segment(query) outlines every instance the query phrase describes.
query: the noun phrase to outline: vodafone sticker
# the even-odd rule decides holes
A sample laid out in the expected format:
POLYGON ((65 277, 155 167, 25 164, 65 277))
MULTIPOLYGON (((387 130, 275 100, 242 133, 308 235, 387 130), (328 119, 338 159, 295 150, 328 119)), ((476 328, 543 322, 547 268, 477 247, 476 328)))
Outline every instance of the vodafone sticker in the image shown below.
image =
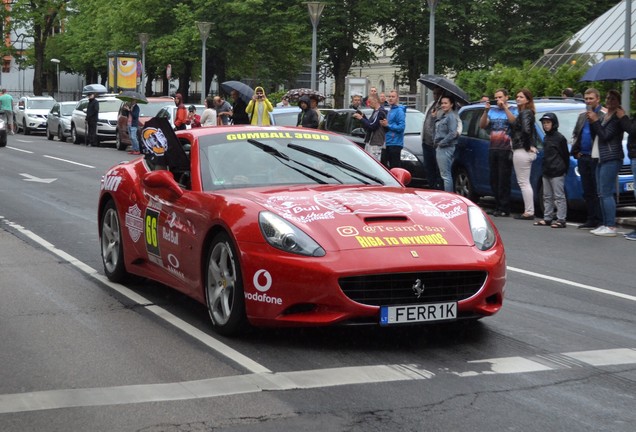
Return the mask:
POLYGON ((261 269, 254 274, 253 280, 253 284, 256 289, 261 292, 266 292, 271 288, 272 282, 272 278, 270 274, 267 270, 261 269))

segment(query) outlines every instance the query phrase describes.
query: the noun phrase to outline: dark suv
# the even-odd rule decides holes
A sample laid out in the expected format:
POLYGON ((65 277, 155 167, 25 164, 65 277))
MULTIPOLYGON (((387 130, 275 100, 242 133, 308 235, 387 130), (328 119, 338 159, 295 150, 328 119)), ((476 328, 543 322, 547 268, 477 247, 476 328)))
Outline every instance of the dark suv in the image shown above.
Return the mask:
MULTIPOLYGON (((416 109, 408 108, 406 114, 406 123, 404 141, 404 147, 401 153, 401 165, 411 173, 412 180, 409 186, 424 186, 427 184, 423 159, 423 154, 421 136, 424 118, 424 114, 416 109)), ((366 134, 361 124, 361 121, 356 119, 352 116, 356 111, 352 109, 335 109, 331 110, 321 110, 325 118, 321 125, 321 129, 347 136, 351 140, 364 148, 364 139, 366 134)), ((361 110, 368 118, 371 114, 373 109, 367 108, 361 110)))
MULTIPOLYGON (((488 131, 479 127, 479 121, 484 109, 484 103, 466 105, 458 112, 463 124, 463 131, 458 143, 452 170, 453 174, 455 192, 476 202, 483 196, 492 196, 489 178, 489 164, 488 160, 489 144, 489 136, 488 131)), ((566 137, 570 148, 572 144, 572 134, 579 114, 585 111, 585 105, 583 101, 550 99, 535 99, 538 139, 536 145, 539 150, 538 157, 533 163, 530 180, 534 190, 537 209, 542 207, 542 182, 543 140, 544 134, 539 119, 545 112, 552 112, 557 115, 559 122, 559 132, 566 137)), ((626 157, 619 172, 617 204, 621 206, 632 206, 636 202, 633 191, 634 182, 629 158, 626 157)), ((580 177, 577 166, 577 160, 571 157, 569 169, 565 181, 566 194, 569 206, 573 208, 584 207, 580 177)), ((522 202, 522 196, 513 170, 511 182, 511 197, 513 201, 522 202)), ((625 138, 622 145, 626 145, 625 138)))

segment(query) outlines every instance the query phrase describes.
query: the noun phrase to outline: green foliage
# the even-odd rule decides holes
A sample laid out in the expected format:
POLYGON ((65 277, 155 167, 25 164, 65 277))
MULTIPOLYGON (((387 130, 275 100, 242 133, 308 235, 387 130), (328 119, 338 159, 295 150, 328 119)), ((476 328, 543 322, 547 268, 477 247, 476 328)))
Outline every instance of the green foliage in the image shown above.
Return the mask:
POLYGON ((492 98, 496 89, 503 88, 507 89, 512 98, 516 92, 522 88, 529 88, 535 97, 548 96, 560 96, 563 89, 570 87, 576 92, 583 93, 586 88, 590 86, 589 83, 580 83, 579 80, 585 72, 583 69, 566 65, 561 67, 553 74, 548 68, 532 68, 530 62, 526 62, 521 68, 505 66, 497 63, 491 70, 463 71, 458 74, 456 81, 459 86, 469 94, 471 100, 478 100, 484 93, 492 98))
MULTIPOLYGON (((62 70, 85 74, 87 80, 105 79, 107 71, 106 52, 111 51, 141 51, 139 32, 151 35, 146 49, 146 71, 150 80, 163 77, 166 65, 171 64, 174 78, 179 78, 181 92, 187 92, 188 81, 201 78, 201 41, 195 21, 209 21, 212 25, 206 44, 206 86, 215 75, 219 81, 234 79, 261 84, 267 89, 275 89, 281 85, 294 86, 294 79, 310 64, 312 29, 305 0, 39 0, 11 0, 11 10, 0 8, 2 18, 10 17, 4 30, 10 33, 16 29, 24 29, 26 36, 36 39, 23 63, 36 66, 36 83, 42 87, 42 77, 53 70, 48 58, 60 58, 62 70), (51 29, 64 21, 64 33, 57 34, 51 29)), ((616 4, 616 0, 597 0, 593 2, 566 0, 548 4, 545 0, 440 0, 435 12, 435 73, 456 74, 470 86, 474 98, 501 85, 514 89, 522 83, 540 93, 555 94, 566 83, 580 91, 585 87, 577 83, 578 68, 550 72, 532 69, 524 62, 539 58, 545 48, 553 47, 616 4)), ((345 79, 353 67, 363 66, 374 60, 374 50, 383 47, 393 50, 393 63, 400 68, 400 79, 416 91, 419 74, 428 72, 430 8, 424 0, 324 0, 326 5, 318 26, 318 62, 326 66, 326 75, 334 77, 336 106, 342 106, 345 79), (383 39, 381 47, 368 36, 375 30, 383 39)), ((16 55, 16 48, 1 48, 4 54, 16 55)))

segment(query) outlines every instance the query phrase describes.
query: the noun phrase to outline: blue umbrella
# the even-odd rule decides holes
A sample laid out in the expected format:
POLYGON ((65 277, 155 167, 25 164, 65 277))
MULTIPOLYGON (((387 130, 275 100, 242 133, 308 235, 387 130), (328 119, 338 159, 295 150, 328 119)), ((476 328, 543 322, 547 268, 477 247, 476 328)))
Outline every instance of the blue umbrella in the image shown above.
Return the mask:
POLYGON ((583 82, 606 81, 621 81, 636 80, 636 59, 626 58, 621 57, 604 61, 596 64, 589 69, 579 81, 583 82))

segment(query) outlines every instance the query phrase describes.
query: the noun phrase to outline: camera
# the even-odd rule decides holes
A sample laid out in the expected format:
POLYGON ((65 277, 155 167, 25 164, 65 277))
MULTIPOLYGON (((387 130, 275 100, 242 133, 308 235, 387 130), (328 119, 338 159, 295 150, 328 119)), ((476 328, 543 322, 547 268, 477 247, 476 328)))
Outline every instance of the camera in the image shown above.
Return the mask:
POLYGON ((362 111, 361 111, 358 109, 356 109, 355 113, 361 115, 363 115, 362 111))

